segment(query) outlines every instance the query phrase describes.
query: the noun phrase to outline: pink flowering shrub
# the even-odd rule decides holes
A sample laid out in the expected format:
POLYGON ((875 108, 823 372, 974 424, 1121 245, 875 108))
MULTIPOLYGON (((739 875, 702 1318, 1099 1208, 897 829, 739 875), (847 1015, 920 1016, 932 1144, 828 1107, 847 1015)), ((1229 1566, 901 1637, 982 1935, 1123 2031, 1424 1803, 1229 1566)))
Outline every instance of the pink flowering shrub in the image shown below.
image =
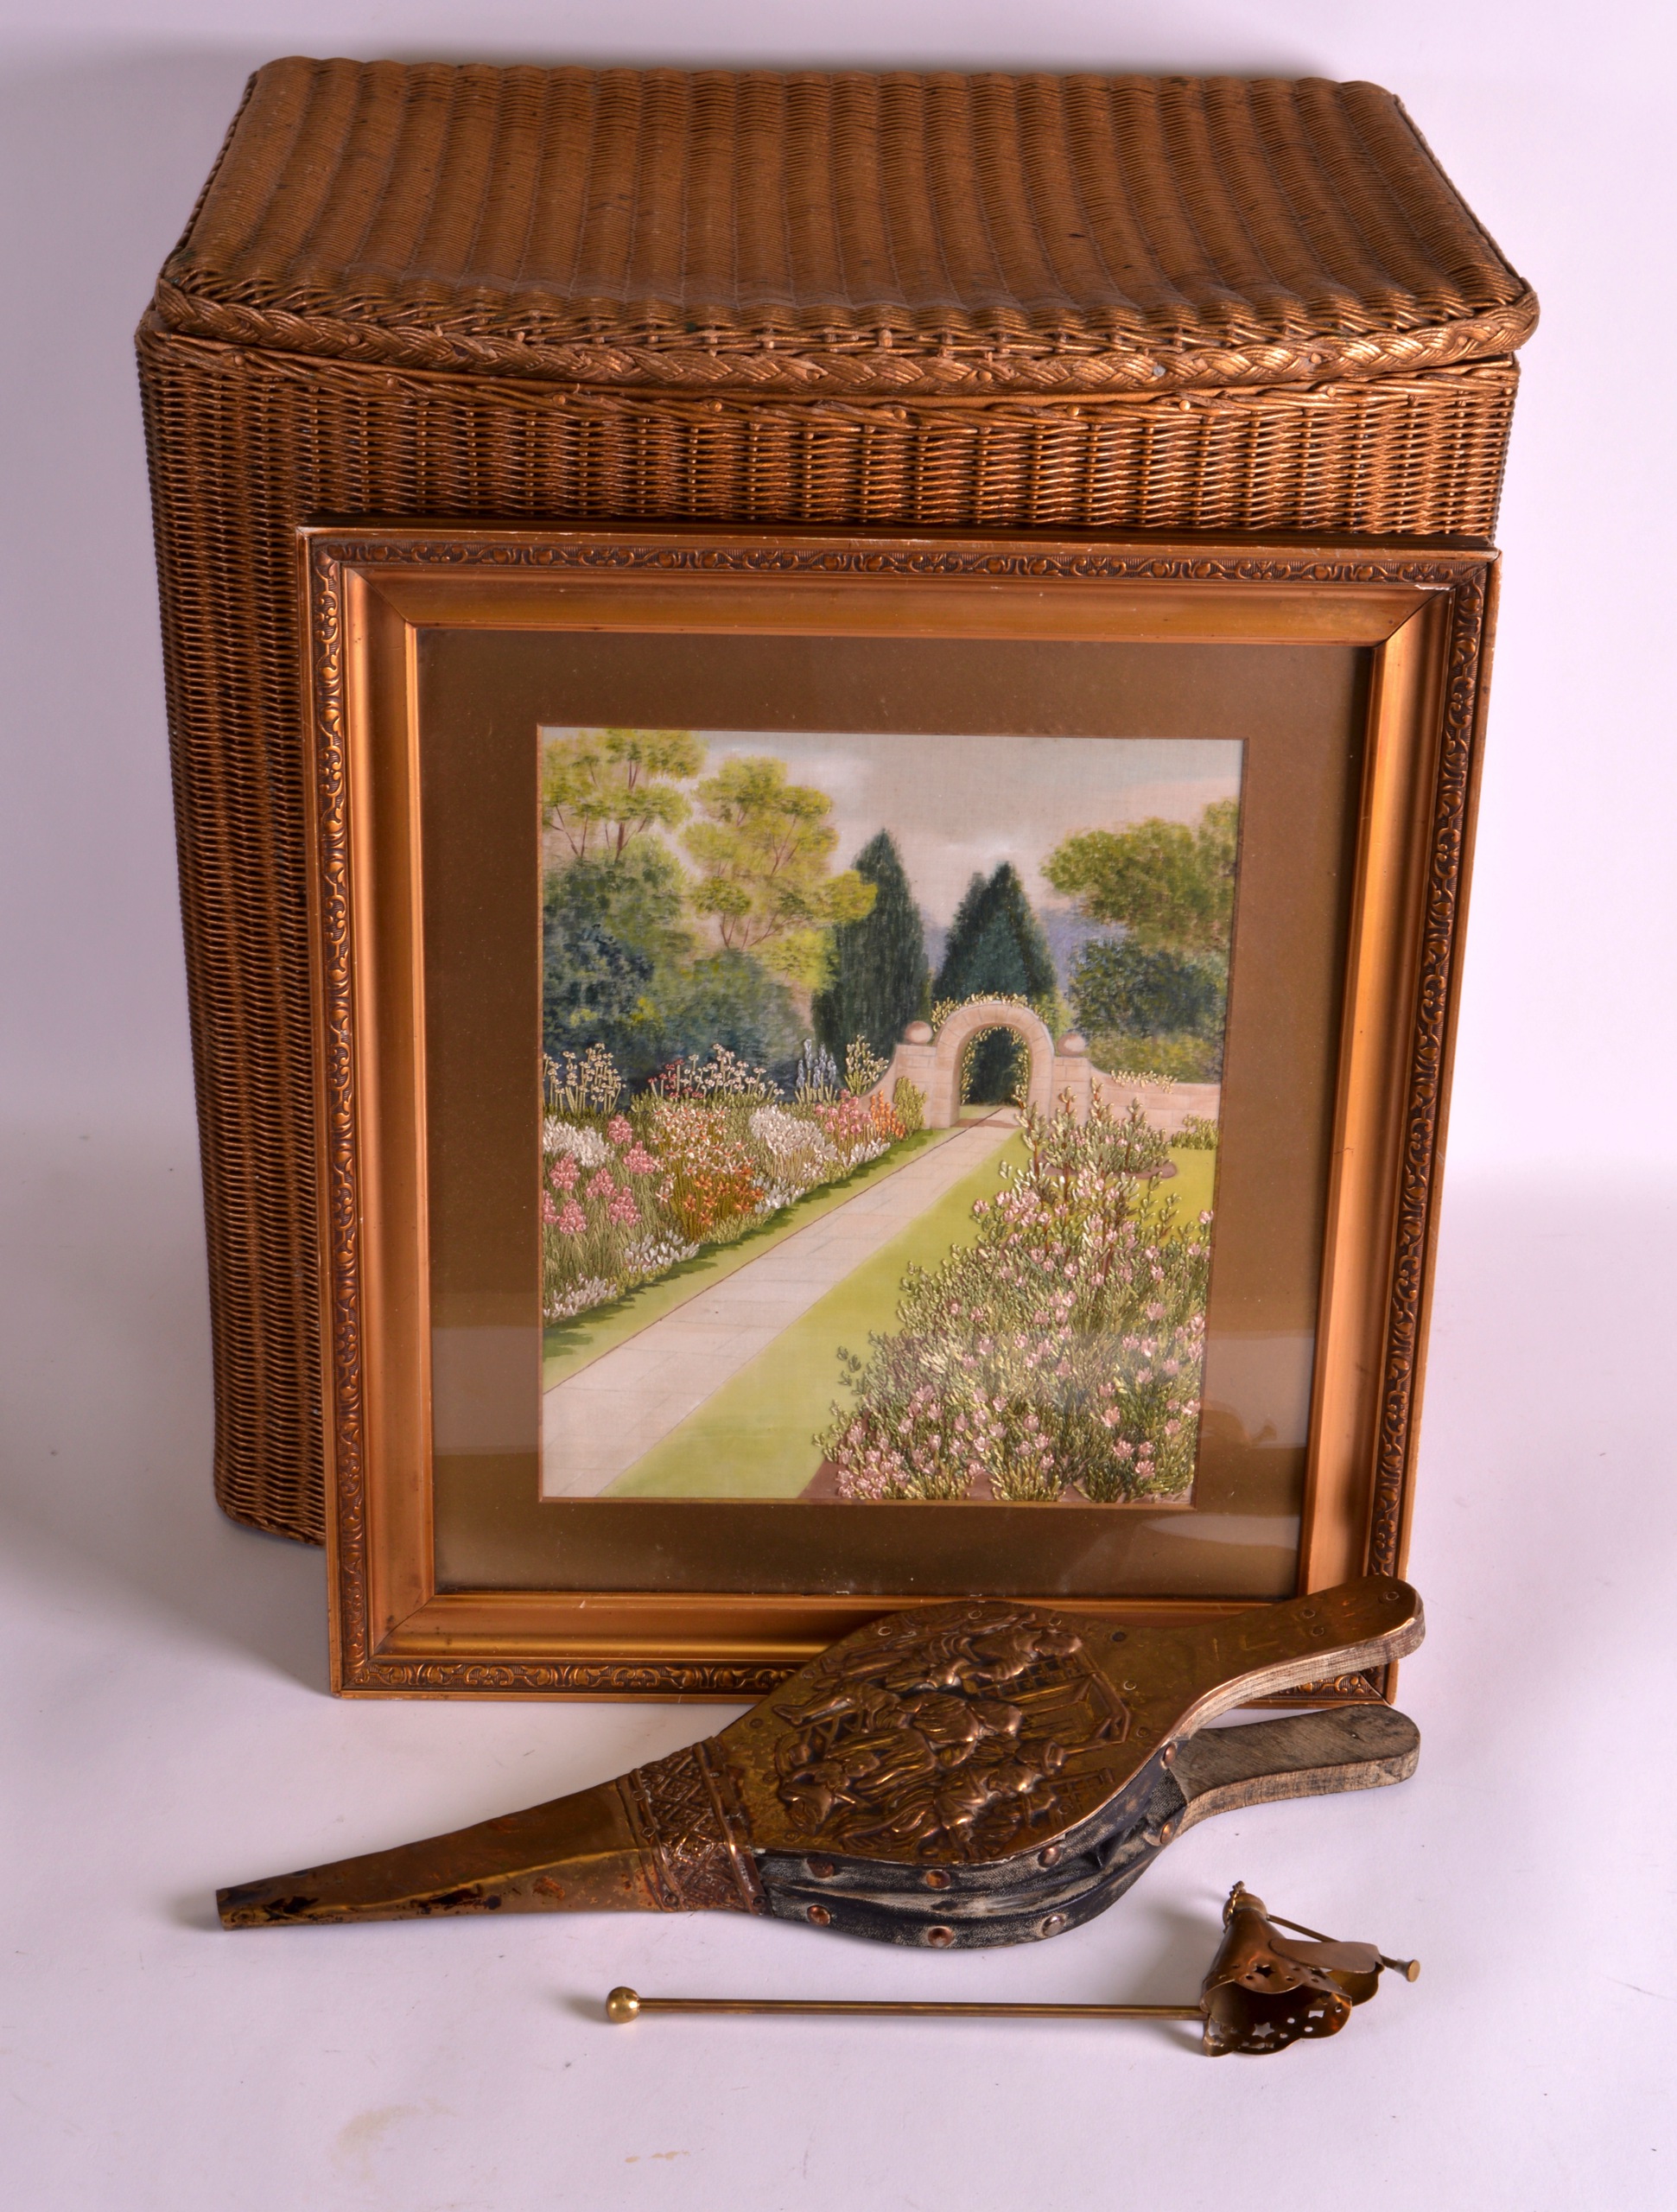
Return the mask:
POLYGON ((669 1212, 657 1196, 668 1167, 643 1141, 626 1116, 614 1115, 601 1126, 554 1118, 544 1126, 541 1205, 543 1314, 548 1321, 559 1321, 607 1301, 691 1255, 692 1243, 668 1234, 669 1212), (581 1162, 602 1159, 608 1162, 588 1168, 581 1162))
POLYGON ((878 1094, 862 1096, 846 1094, 835 1103, 815 1103, 807 1109, 848 1169, 867 1159, 880 1156, 889 1146, 908 1134, 905 1122, 889 1101, 878 1094))
POLYGON ((1120 1122, 1099 1105, 1083 1128, 1065 1109, 1049 1121, 1027 1116, 1024 1167, 1005 1170, 1001 1192, 973 1208, 979 1235, 931 1271, 912 1270, 904 1283, 894 1332, 872 1337, 867 1359, 842 1354, 853 1402, 816 1441, 837 1468, 840 1496, 860 1500, 1121 1501, 1181 1496, 1191 1486, 1196 1460, 1211 1217, 1185 1226, 1153 1194, 1167 1147, 1136 1109, 1120 1122))

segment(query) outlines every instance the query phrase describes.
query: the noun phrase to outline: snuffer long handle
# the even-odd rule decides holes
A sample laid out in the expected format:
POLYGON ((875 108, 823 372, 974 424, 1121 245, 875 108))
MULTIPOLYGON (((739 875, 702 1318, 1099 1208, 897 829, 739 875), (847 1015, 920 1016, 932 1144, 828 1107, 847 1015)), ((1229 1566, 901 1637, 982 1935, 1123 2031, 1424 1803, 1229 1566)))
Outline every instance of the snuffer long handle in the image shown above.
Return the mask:
POLYGON ((784 2013, 963 2017, 1010 2016, 1022 2018, 1109 2019, 1121 2018, 1203 2020, 1201 2005, 1038 2004, 935 2001, 713 1999, 642 1997, 632 1988, 619 1986, 605 2000, 607 2020, 621 2025, 650 2012, 784 2013))

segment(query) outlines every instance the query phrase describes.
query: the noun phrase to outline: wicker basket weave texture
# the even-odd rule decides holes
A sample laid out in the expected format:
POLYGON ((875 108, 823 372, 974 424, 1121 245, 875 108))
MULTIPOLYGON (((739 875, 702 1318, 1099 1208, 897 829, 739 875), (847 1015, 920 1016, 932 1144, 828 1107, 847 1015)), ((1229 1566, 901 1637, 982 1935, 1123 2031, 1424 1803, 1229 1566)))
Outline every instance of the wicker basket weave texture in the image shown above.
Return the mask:
POLYGON ((1185 80, 824 77, 476 69, 288 61, 260 73, 139 335, 161 585, 214 1319, 218 1497, 236 1519, 314 1541, 322 1534, 321 1385, 295 526, 316 515, 562 521, 625 519, 1488 536, 1493 525, 1516 378, 1508 351, 1531 327, 1535 304, 1442 178, 1394 100, 1374 87, 1185 80))

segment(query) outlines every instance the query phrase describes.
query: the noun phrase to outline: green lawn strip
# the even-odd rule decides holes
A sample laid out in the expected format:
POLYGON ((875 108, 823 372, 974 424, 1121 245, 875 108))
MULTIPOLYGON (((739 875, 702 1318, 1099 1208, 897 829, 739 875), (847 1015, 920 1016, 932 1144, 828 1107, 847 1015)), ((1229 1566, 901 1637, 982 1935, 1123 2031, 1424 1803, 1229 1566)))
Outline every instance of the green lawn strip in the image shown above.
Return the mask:
POLYGON ((544 1331, 543 1389, 581 1370, 613 1347, 716 1284, 788 1236, 907 1164, 921 1152, 956 1135, 954 1130, 923 1131, 899 1142, 887 1154, 798 1200, 731 1244, 707 1249, 662 1276, 602 1306, 544 1331))
MULTIPOLYGON (((839 1389, 838 1346, 865 1356, 868 1331, 886 1331, 893 1323, 901 1281, 911 1265, 931 1269, 956 1245, 971 1242, 977 1230, 970 1211, 975 1200, 1000 1188, 1001 1166, 1024 1160, 1023 1140, 1017 1135, 835 1287, 601 1494, 610 1497, 702 1497, 763 1501, 796 1499, 817 1470, 814 1434, 828 1424, 839 1389)), ((1178 1224, 1197 1226, 1198 1212, 1210 1203, 1215 1153, 1172 1153, 1179 1173, 1160 1187, 1163 1195, 1176 1198, 1178 1224)))
POLYGON ((1213 1149, 1172 1149, 1170 1155, 1178 1170, 1177 1175, 1159 1185, 1161 1200, 1174 1201, 1174 1218, 1179 1230, 1197 1228, 1199 1213, 1212 1207, 1217 1154, 1213 1149))
POLYGON ((797 1497, 819 1465, 812 1437, 828 1421, 839 1382, 835 1349, 841 1344, 865 1355, 868 1331, 887 1329, 894 1319, 899 1287, 909 1265, 934 1266, 957 1243, 971 1241, 973 1202, 999 1188, 1000 1164, 1023 1159, 1022 1140, 1017 1135, 830 1291, 603 1493, 607 1497, 721 1497, 758 1500, 797 1497))

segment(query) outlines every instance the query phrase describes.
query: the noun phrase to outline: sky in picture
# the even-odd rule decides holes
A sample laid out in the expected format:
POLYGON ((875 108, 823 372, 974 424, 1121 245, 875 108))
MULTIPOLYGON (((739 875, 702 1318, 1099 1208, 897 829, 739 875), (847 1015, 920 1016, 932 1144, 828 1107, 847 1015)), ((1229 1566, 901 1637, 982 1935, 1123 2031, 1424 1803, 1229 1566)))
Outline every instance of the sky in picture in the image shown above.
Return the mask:
POLYGON ((783 759, 797 781, 815 785, 829 795, 838 840, 833 864, 846 868, 879 829, 890 830, 923 912, 933 924, 948 924, 975 870, 989 874, 1001 861, 1013 861, 1033 904, 1049 909, 1062 903, 1039 874, 1039 864, 1056 844, 1076 830, 1118 829, 1150 816, 1194 823, 1207 804, 1238 794, 1242 747, 1238 740, 1023 738, 1004 735, 789 733, 696 731, 707 747, 711 771, 728 756, 766 753, 783 759))

